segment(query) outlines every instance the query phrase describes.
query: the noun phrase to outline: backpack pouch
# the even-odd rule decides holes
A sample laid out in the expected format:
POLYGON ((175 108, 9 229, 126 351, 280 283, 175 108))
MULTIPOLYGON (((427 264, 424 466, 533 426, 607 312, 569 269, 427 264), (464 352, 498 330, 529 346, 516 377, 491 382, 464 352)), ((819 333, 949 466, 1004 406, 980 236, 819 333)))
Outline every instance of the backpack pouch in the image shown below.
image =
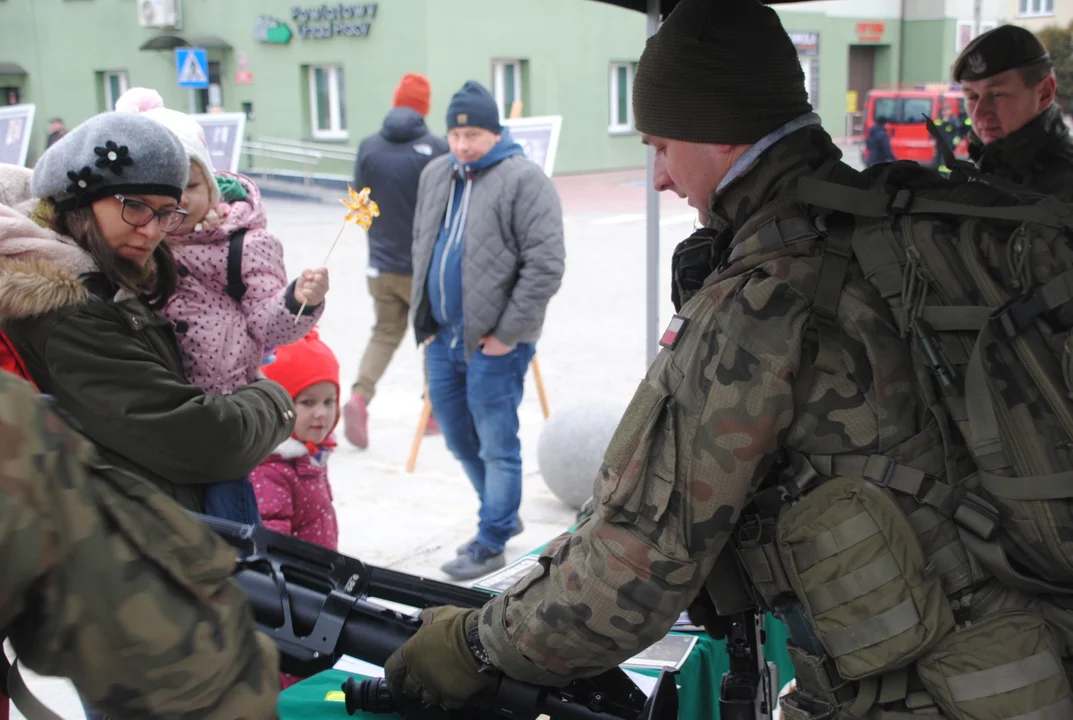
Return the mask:
POLYGON ((954 620, 938 574, 928 567, 920 542, 889 491, 860 478, 840 477, 827 481, 779 515, 777 541, 786 574, 827 655, 834 660, 839 675, 846 680, 859 680, 908 665, 932 648, 938 640, 954 627, 954 620))

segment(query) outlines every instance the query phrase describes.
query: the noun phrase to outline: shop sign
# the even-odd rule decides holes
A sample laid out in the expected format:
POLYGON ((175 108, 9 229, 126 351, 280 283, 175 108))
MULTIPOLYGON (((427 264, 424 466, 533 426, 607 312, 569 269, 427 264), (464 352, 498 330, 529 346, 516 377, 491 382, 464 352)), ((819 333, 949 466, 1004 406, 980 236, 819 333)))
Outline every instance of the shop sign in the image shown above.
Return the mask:
POLYGON ((260 16, 257 21, 254 31, 254 38, 263 43, 284 45, 289 43, 293 34, 291 29, 285 22, 273 17, 267 16, 260 16))
POLYGON ((885 23, 879 22, 859 22, 855 24, 859 42, 881 42, 885 31, 885 23))
POLYGON ((298 35, 305 39, 327 39, 336 36, 367 37, 371 27, 371 21, 376 15, 378 4, 340 4, 332 6, 325 4, 320 7, 306 8, 292 7, 292 19, 296 24, 298 35))
POLYGON ((799 55, 819 55, 819 32, 804 32, 794 31, 789 33, 792 41, 799 55))

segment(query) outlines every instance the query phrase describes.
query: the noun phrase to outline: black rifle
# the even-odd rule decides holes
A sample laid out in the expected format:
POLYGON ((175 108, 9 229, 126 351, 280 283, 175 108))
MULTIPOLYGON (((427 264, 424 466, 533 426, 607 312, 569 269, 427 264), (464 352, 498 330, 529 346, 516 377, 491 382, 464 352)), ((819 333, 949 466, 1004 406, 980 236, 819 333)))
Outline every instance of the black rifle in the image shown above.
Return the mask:
POLYGON ((726 638, 726 648, 729 658, 729 671, 723 675, 720 699, 720 720, 771 720, 778 698, 779 684, 777 667, 765 660, 763 650, 765 635, 762 625, 763 615, 758 612, 743 612, 732 616, 731 627, 726 638))
MULTIPOLYGON (((442 605, 479 608, 495 595, 364 564, 360 561, 264 528, 193 514, 238 550, 239 562, 235 577, 250 601, 256 621, 280 648, 282 671, 304 677, 332 668, 344 654, 379 666, 420 627, 420 619, 368 601, 371 597, 420 609, 442 605)), ((462 710, 450 711, 437 707, 421 707, 416 701, 392 696, 383 678, 358 681, 350 679, 345 686, 347 712, 397 712, 409 718, 425 719, 458 718, 533 720, 542 714, 556 720, 672 720, 677 717, 677 689, 672 672, 663 672, 652 695, 647 698, 622 670, 617 668, 597 676, 576 681, 563 688, 539 687, 500 675, 494 688, 478 693, 462 710)))

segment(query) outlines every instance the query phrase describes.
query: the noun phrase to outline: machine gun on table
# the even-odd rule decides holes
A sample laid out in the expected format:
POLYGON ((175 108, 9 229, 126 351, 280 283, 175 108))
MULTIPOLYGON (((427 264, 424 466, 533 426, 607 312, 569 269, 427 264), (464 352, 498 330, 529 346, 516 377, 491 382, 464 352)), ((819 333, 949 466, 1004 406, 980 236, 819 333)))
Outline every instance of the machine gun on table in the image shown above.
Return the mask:
MULTIPOLYGON (((494 596, 490 593, 443 583, 364 564, 358 560, 267 529, 194 514, 236 548, 240 561, 234 576, 249 598, 257 624, 280 647, 282 671, 306 677, 331 668, 344 654, 379 666, 421 626, 418 618, 369 601, 370 597, 419 609, 444 605, 481 607, 494 596)), ((477 694, 464 708, 454 711, 420 705, 417 701, 392 696, 383 678, 348 681, 344 687, 348 712, 398 713, 417 719, 463 718, 531 720, 544 716, 553 720, 672 720, 677 717, 677 690, 673 674, 663 671, 651 696, 647 697, 620 668, 590 678, 578 680, 563 688, 535 686, 500 675, 495 687, 477 694)))

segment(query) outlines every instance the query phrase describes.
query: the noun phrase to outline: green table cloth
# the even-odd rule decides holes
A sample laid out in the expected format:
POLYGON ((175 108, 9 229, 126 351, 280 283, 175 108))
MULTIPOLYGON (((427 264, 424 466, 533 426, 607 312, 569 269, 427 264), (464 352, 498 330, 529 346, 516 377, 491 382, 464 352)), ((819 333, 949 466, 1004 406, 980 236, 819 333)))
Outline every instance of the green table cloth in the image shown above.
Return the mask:
MULTIPOLYGON (((722 675, 729 668, 723 641, 700 634, 697 643, 678 674, 680 718, 718 718, 719 696, 722 675)), ((347 718, 344 703, 326 700, 327 693, 338 690, 350 675, 336 670, 330 670, 307 679, 285 690, 280 696, 279 711, 281 720, 347 718)), ((779 685, 784 685, 794 676, 785 647, 787 633, 781 622, 769 616, 765 624, 767 635, 765 650, 766 658, 775 663, 780 672, 779 685)), ((660 675, 658 670, 629 668, 639 673, 653 677, 660 675)), ((352 717, 371 718, 390 718, 395 716, 361 713, 352 717)))
MULTIPOLYGON (((720 688, 722 676, 728 669, 728 660, 723 642, 701 633, 694 648, 680 669, 677 681, 679 688, 679 717, 684 718, 718 718, 720 688)), ((350 675, 336 670, 330 670, 300 682, 281 693, 279 711, 281 720, 336 718, 347 717, 344 703, 326 700, 327 693, 338 690, 350 675)), ((766 641, 765 654, 767 660, 775 663, 779 673, 779 687, 783 686, 793 678, 793 669, 785 648, 788 635, 784 625, 772 616, 765 618, 766 641)), ((641 674, 657 677, 660 671, 640 668, 629 668, 641 674)), ((395 716, 360 713, 352 717, 387 718, 395 716)), ((526 557, 541 554, 543 546, 529 553, 526 557)))

